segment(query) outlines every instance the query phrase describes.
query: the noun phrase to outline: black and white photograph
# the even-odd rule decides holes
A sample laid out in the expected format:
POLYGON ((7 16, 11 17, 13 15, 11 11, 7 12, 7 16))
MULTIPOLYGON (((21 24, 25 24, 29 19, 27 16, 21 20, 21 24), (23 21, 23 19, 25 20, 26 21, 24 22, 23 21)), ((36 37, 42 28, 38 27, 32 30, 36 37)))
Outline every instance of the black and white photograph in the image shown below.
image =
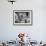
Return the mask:
POLYGON ((32 14, 32 10, 14 10, 13 13, 13 24, 32 24, 31 20, 32 14))

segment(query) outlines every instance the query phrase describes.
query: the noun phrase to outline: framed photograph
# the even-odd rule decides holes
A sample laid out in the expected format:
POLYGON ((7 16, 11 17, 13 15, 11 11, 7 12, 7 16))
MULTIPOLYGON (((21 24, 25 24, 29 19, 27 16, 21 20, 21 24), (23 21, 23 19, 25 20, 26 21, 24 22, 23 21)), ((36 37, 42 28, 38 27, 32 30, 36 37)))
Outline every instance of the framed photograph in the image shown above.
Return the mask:
POLYGON ((16 25, 32 25, 32 10, 13 10, 13 24, 16 25))

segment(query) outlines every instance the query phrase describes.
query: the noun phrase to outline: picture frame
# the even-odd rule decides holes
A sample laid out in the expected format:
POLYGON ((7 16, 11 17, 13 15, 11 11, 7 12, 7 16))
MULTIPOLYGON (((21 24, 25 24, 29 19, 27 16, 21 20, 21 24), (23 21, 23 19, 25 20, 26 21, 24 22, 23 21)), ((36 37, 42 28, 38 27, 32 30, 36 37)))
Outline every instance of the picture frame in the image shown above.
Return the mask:
POLYGON ((13 25, 32 25, 33 23, 33 14, 32 10, 13 10, 13 25))

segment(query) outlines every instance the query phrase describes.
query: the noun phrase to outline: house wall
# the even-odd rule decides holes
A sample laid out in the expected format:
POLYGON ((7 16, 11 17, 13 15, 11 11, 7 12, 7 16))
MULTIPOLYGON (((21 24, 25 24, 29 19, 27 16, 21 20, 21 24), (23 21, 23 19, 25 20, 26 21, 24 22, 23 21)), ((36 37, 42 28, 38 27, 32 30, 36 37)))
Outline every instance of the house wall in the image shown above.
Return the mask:
POLYGON ((31 39, 39 41, 43 40, 44 42, 46 39, 46 0, 16 0, 16 1, 13 5, 9 2, 7 1, 9 0, 0 0, 0 41, 5 40, 5 41, 8 40, 15 40, 19 32, 24 32, 30 34, 31 39), (33 22, 32 26, 17 26, 13 25, 13 10, 33 10, 33 22))

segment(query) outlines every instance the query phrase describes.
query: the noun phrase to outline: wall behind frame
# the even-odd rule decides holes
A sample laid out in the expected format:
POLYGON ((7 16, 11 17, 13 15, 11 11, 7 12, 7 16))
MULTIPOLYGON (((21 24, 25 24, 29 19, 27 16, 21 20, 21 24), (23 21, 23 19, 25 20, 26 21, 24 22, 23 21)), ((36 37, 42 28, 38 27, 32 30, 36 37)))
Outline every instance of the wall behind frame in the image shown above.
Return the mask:
POLYGON ((0 40, 12 40, 10 39, 14 40, 17 36, 18 32, 25 32, 31 34, 31 38, 34 40, 41 41, 39 40, 44 40, 42 41, 46 40, 46 12, 45 14, 46 10, 46 2, 45 4, 46 1, 44 0, 17 0, 16 3, 15 2, 13 6, 11 3, 7 2, 7 0, 0 0, 0 40), (28 10, 33 10, 33 25, 31 26, 14 26, 13 23, 13 10, 23 10, 21 9, 25 10, 23 9, 28 10), (16 33, 17 33, 17 34, 16 35, 16 33))

